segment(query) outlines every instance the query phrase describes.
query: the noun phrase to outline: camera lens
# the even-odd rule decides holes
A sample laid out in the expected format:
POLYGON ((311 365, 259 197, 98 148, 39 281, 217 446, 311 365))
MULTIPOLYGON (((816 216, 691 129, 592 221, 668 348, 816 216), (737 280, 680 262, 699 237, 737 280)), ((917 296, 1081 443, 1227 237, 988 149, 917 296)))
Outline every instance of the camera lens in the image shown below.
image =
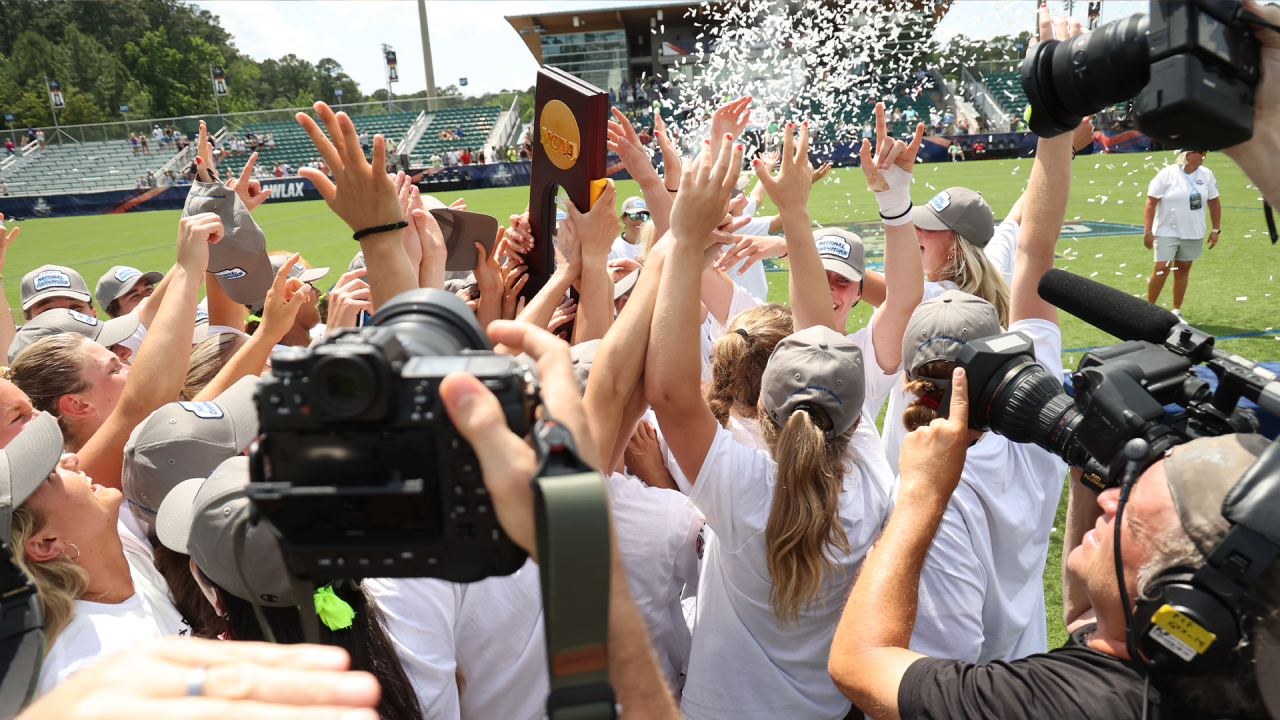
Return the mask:
POLYGON ((312 398, 319 408, 332 417, 340 419, 357 417, 367 410, 377 397, 377 377, 361 358, 340 356, 325 356, 317 362, 312 372, 311 382, 313 386, 312 398))
POLYGON ((492 346, 467 304, 454 294, 438 289, 431 288, 407 291, 394 297, 379 310, 373 320, 375 326, 391 328, 410 356, 452 356, 461 354, 465 350, 491 350, 492 346))
POLYGON ((1136 14, 1106 24, 1087 34, 1065 41, 1047 41, 1035 45, 1020 67, 1022 85, 1031 106, 1030 129, 1039 137, 1052 137, 1074 130, 1084 116, 1133 97, 1146 85, 1150 76, 1147 35, 1149 18, 1144 14, 1136 14))

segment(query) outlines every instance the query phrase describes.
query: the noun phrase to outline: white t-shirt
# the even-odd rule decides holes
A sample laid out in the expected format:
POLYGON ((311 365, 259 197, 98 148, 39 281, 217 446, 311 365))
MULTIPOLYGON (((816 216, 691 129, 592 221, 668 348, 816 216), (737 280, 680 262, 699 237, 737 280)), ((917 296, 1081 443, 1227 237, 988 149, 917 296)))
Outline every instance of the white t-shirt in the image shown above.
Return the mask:
POLYGON ((112 604, 75 600, 72 620, 55 640, 45 657, 40 680, 40 694, 44 695, 79 671, 91 667, 112 656, 149 641, 172 635, 188 635, 191 629, 174 606, 167 583, 154 566, 154 555, 150 543, 137 533, 137 524, 118 520, 117 528, 134 585, 135 593, 123 602, 112 604))
MULTIPOLYGON (((763 262, 757 262, 744 273, 740 272, 742 265, 747 261, 743 260, 725 271, 736 283, 744 287, 755 297, 763 303, 767 301, 768 291, 768 284, 763 262)), ((765 236, 769 235, 769 224, 773 217, 758 217, 752 219, 742 228, 736 231, 734 235, 750 235, 765 236)), ((723 249, 728 249, 731 245, 725 245, 723 249)))
POLYGON ((459 717, 459 690, 455 675, 456 671, 454 625, 460 609, 461 593, 455 591, 461 586, 441 580, 426 578, 365 579, 362 584, 376 600, 384 615, 385 628, 418 698, 424 717, 448 720, 459 717))
POLYGON ((627 576, 628 588, 644 622, 661 668, 673 687, 680 688, 687 670, 692 639, 681 608, 681 597, 696 593, 698 581, 696 540, 704 521, 682 493, 668 489, 651 487, 633 476, 614 473, 608 477, 615 533, 627 576))
POLYGON ((735 281, 732 295, 724 324, 720 323, 713 314, 709 312, 701 327, 700 347, 702 359, 701 368, 701 381, 710 383, 711 379, 711 370, 710 361, 712 346, 725 332, 725 328, 730 321, 740 313, 750 308, 765 304, 766 301, 756 296, 746 288, 735 281))
MULTIPOLYGON (((927 655, 981 663, 1018 658, 1048 650, 1042 581, 1050 537, 1068 464, 1036 445, 1015 443, 990 431, 969 449, 960 483, 952 496, 921 572, 917 616, 910 649, 927 655)), ((1034 339, 1037 362, 1055 378, 1062 378, 1061 333, 1056 324, 1039 318, 1014 322, 1009 330, 1022 332, 1034 339)))
POLYGON ((614 241, 608 256, 607 260, 624 259, 633 259, 637 258, 642 248, 641 243, 632 244, 626 241, 623 236, 619 235, 614 241))
POLYGON ((830 646, 847 595, 865 556, 887 516, 888 501, 878 489, 891 483, 871 417, 865 414, 851 441, 859 460, 848 465, 839 507, 840 520, 852 550, 837 557, 838 571, 826 581, 822 599, 800 613, 795 625, 780 626, 769 601, 773 582, 767 566, 765 531, 773 496, 776 466, 768 454, 737 444, 729 430, 718 429, 689 499, 703 513, 714 534, 705 547, 689 673, 680 707, 684 718, 844 718, 851 704, 836 688, 826 669, 830 646))
POLYGON ((1206 214, 1207 200, 1219 198, 1218 185, 1212 171, 1202 165, 1189 175, 1179 165, 1170 165, 1160 170, 1150 183, 1147 196, 1159 198, 1153 232, 1155 236, 1188 239, 1202 239, 1206 233, 1206 214), (1192 210, 1192 194, 1198 194, 1198 209, 1192 210))

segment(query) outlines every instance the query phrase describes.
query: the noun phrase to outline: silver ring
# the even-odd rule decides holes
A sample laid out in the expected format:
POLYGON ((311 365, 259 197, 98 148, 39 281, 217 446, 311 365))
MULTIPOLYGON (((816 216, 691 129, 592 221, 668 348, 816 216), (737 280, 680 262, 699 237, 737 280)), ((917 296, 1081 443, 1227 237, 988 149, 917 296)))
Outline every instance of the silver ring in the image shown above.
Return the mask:
POLYGON ((190 668, 187 672, 185 678, 186 692, 186 696, 193 697, 203 696, 204 692, 204 685, 207 675, 208 666, 196 666, 190 668))

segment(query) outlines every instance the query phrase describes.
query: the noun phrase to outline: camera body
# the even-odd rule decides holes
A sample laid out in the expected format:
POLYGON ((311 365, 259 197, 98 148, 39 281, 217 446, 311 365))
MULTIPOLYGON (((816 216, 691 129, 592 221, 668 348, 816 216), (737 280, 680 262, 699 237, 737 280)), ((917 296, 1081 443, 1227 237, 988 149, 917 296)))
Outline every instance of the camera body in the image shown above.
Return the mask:
POLYGON ((1242 5, 1234 0, 1151 0, 1149 16, 1135 15, 1105 24, 1090 33, 1065 41, 1050 41, 1036 45, 1021 65, 1022 84, 1032 107, 1030 127, 1040 137, 1052 137, 1073 130, 1083 117, 1113 104, 1133 98, 1133 118, 1140 131, 1169 146, 1210 150, 1233 146, 1252 137, 1256 85, 1260 78, 1260 45, 1241 13, 1242 5))
MULTIPOLYGON (((1127 462, 1122 449, 1129 440, 1142 437, 1152 449, 1151 457, 1160 457, 1169 447, 1200 437, 1258 431, 1257 419, 1252 411, 1237 405, 1226 382, 1220 383, 1218 394, 1193 371, 1193 356, 1145 341, 1129 341, 1087 352, 1072 377, 1074 400, 1065 393, 1061 379, 1047 372, 1036 362, 1031 339, 1018 331, 969 342, 960 352, 955 363, 966 369, 970 390, 970 428, 995 432, 1016 442, 1037 444, 1084 471, 1083 481, 1097 492, 1118 485, 1127 462), (1177 405, 1184 409, 1170 414, 1165 405, 1177 405)), ((1218 357, 1209 367, 1227 369, 1226 360, 1218 357)), ((949 391, 939 408, 949 408, 949 391)))
POLYGON ((247 492, 257 511, 273 524, 292 574, 318 582, 355 577, 433 577, 464 583, 516 571, 527 557, 499 527, 474 451, 452 425, 439 394, 440 383, 450 372, 470 372, 498 397, 511 431, 524 436, 532 425, 537 391, 531 375, 508 356, 493 354, 464 302, 443 290, 422 290, 399 295, 380 310, 371 327, 342 329, 315 348, 289 348, 272 354, 272 371, 261 383, 256 394, 261 435, 251 450, 251 482, 247 492))

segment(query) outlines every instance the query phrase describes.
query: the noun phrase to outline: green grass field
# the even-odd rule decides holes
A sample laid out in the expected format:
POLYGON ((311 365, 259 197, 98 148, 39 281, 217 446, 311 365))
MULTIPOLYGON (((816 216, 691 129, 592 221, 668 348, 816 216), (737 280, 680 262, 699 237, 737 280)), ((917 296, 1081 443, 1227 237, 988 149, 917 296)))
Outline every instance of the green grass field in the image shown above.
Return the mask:
MULTIPOLYGON (((1222 154, 1213 154, 1206 164, 1217 175, 1223 207, 1221 242, 1194 264, 1184 312, 1191 323, 1217 336, 1274 330, 1280 303, 1273 275, 1280 266, 1280 249, 1269 245, 1259 196, 1239 169, 1222 154)), ((7 254, 7 294, 11 306, 18 308, 19 277, 45 263, 65 264, 80 271, 92 288, 98 277, 114 264, 130 265, 145 270, 167 270, 171 265, 179 211, 161 211, 102 216, 29 220, 20 224, 22 232, 7 254)), ((1136 153, 1104 156, 1082 156, 1076 160, 1066 220, 1097 221, 1141 225, 1146 186, 1159 167, 1173 159, 1173 153, 1136 153)), ((262 205, 254 214, 267 236, 268 249, 299 251, 314 266, 333 266, 332 283, 358 249, 347 227, 320 201, 262 205)), ((1145 297, 1146 279, 1152 268, 1152 253, 1143 247, 1140 234, 1059 241, 1057 266, 1145 297)), ((998 217, 1003 217, 1024 188, 1033 162, 1029 159, 917 165, 913 196, 917 203, 925 202, 938 190, 958 184, 981 190, 998 217)), ((809 208, 815 223, 829 224, 875 219, 876 207, 858 168, 838 169, 814 189, 809 208)), ((468 209, 495 215, 504 225, 509 214, 522 211, 528 201, 528 188, 502 188, 465 193, 468 209)), ((1066 640, 1061 624, 1060 546, 1054 546, 1046 567, 1045 579, 1050 648, 1066 640)), ((1280 360, 1280 342, 1274 333, 1219 341, 1219 347, 1254 360, 1280 360)), ((1115 339, 1063 313, 1061 322, 1066 349, 1109 344, 1115 339)), ((771 301, 786 302, 786 273, 769 273, 771 301)), ((864 326, 872 310, 862 303, 850 315, 849 330, 864 326)), ((639 193, 634 181, 619 182, 619 197, 639 193)), ((1064 366, 1074 368, 1082 352, 1064 352, 1064 366)), ((1063 496, 1055 538, 1061 538, 1066 502, 1063 496)), ((1172 286, 1169 282, 1160 301, 1167 306, 1171 303, 1172 286)), ((439 195, 446 204, 462 193, 439 195)))

